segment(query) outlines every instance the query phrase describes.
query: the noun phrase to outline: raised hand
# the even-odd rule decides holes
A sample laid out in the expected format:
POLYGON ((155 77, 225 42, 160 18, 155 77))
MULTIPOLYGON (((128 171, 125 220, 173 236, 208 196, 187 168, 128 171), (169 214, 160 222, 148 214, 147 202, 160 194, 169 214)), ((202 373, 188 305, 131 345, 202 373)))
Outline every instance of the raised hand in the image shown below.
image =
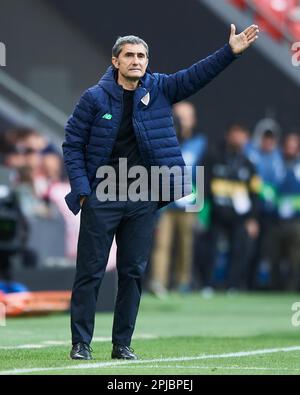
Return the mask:
POLYGON ((255 42, 258 37, 258 35, 259 29, 257 25, 252 25, 245 29, 242 33, 238 34, 236 34, 236 28, 234 24, 231 24, 231 31, 229 40, 229 44, 234 54, 240 54, 246 50, 253 42, 255 42))

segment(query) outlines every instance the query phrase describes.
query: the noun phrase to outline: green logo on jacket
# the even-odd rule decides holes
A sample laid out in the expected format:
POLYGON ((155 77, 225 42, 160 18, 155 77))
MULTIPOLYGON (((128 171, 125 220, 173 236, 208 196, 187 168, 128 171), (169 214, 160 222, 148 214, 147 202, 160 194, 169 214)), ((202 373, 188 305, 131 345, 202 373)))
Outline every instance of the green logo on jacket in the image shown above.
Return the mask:
POLYGON ((108 113, 105 114, 105 116, 104 114, 102 118, 109 120, 113 119, 112 118, 112 115, 108 113))

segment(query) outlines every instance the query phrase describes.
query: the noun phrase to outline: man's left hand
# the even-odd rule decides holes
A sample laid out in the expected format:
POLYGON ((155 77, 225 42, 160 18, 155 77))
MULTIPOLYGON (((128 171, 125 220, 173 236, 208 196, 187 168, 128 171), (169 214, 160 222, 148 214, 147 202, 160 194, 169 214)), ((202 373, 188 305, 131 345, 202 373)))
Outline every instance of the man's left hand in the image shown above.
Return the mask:
POLYGON ((259 30, 257 25, 252 25, 247 28, 241 33, 237 35, 236 32, 236 28, 234 24, 231 24, 231 32, 229 40, 229 44, 234 54, 238 55, 245 51, 258 37, 258 34, 259 30))

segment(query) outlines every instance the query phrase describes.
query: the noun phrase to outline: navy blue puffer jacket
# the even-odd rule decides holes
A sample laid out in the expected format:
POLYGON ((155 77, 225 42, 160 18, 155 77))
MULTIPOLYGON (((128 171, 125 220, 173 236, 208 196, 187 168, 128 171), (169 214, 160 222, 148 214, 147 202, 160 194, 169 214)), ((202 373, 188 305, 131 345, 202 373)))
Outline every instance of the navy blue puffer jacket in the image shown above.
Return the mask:
MULTIPOLYGON (((227 44, 218 51, 188 68, 170 75, 146 72, 134 94, 133 125, 141 155, 146 165, 151 166, 164 166, 171 167, 176 165, 183 168, 185 164, 181 154, 173 124, 172 113, 172 105, 186 98, 195 93, 209 82, 230 64, 236 57, 231 50, 230 46, 227 44), (147 95, 148 100, 142 100, 147 95)), ((89 195, 96 178, 97 168, 108 163, 122 117, 122 108, 123 88, 116 83, 114 67, 110 66, 98 84, 85 91, 68 121, 65 129, 66 133, 63 145, 64 160, 71 186, 71 191, 65 198, 68 206, 75 215, 80 211, 80 195, 89 195)))

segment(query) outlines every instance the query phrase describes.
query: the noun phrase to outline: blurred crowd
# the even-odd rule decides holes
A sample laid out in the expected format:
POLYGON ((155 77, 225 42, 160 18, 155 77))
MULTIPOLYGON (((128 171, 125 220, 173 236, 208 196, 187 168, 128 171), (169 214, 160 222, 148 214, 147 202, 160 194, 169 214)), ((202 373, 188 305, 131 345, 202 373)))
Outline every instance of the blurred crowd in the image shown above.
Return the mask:
POLYGON ((243 123, 236 121, 230 123, 218 141, 210 142, 206 135, 196 130, 197 120, 196 111, 191 102, 182 102, 174 106, 174 115, 177 122, 178 135, 186 164, 192 166, 204 166, 204 185, 203 208, 199 213, 185 212, 185 202, 179 201, 160 211, 154 240, 151 264, 147 280, 148 289, 159 297, 164 297, 172 288, 182 293, 200 288, 204 297, 210 297, 216 289, 223 289, 229 293, 256 289, 285 290, 298 291, 300 284, 300 134, 295 130, 282 132, 280 125, 273 119, 266 118, 258 122, 252 132, 243 123))
MULTIPOLYGON (((171 204, 159 211, 149 267, 146 280, 148 290, 160 297, 165 296, 171 289, 184 293, 200 289, 203 295, 209 297, 217 289, 226 289, 229 293, 237 291, 261 289, 298 291, 300 284, 300 134, 296 131, 282 131, 280 126, 274 119, 266 118, 258 122, 252 132, 243 123, 236 121, 230 123, 217 141, 210 141, 207 135, 198 131, 196 110, 191 102, 182 102, 174 105, 174 117, 178 138, 186 164, 193 167, 192 175, 196 194, 196 166, 204 166, 204 180, 203 209, 197 213, 185 211, 187 201, 182 199, 171 204)), ((22 127, 5 131, 0 137, 0 277, 9 278, 9 259, 18 251, 26 265, 40 265, 47 255, 68 257, 75 263, 80 216, 75 216, 68 210, 64 198, 71 188, 64 170, 62 152, 38 130, 22 127), (12 217, 17 221, 19 242, 8 247, 9 221, 12 217), (11 199, 7 198, 4 188, 5 182, 11 189, 11 199)))
MULTIPOLYGON (((7 242, 0 244, 0 252, 8 263, 15 254, 20 254, 25 265, 39 265, 44 263, 44 259, 48 256, 60 256, 74 259, 76 255, 76 246, 79 228, 79 219, 71 214, 65 205, 64 196, 69 192, 70 188, 64 169, 62 155, 60 149, 51 142, 37 130, 25 127, 18 127, 6 131, 0 134, 0 179, 1 191, 8 190, 4 194, 0 192, 0 230, 3 234, 0 238, 7 242), (15 225, 10 225, 21 229, 17 236, 22 239, 18 246, 10 247, 12 240, 5 236, 3 228, 7 225, 11 216, 15 217, 15 225), (18 216, 14 213, 18 211, 18 216)), ((3 258, 0 269, 10 264, 3 265, 3 258)))

